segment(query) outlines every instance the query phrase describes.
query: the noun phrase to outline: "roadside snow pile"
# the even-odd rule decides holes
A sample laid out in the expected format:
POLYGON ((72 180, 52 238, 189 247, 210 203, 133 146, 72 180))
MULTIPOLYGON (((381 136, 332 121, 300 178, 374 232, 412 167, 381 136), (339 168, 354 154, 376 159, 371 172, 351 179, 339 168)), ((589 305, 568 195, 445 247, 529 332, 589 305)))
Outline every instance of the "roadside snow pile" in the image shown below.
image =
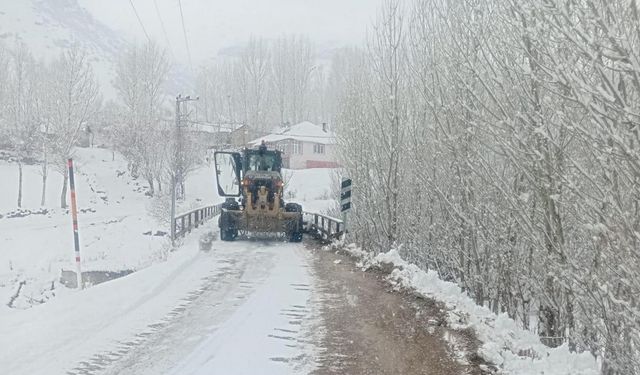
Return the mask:
POLYGON ((392 264, 393 268, 387 280, 395 285, 414 290, 425 297, 444 302, 449 311, 448 316, 450 326, 454 328, 473 328, 478 338, 483 344, 479 351, 479 355, 499 368, 501 373, 523 375, 599 375, 599 367, 594 357, 588 353, 571 353, 566 345, 555 348, 545 347, 534 333, 518 327, 516 323, 505 314, 496 315, 487 308, 478 305, 470 298, 454 283, 442 281, 434 271, 425 271, 403 260, 395 249, 374 257, 354 245, 349 245, 346 249, 351 255, 360 259, 359 266, 367 268, 392 264))

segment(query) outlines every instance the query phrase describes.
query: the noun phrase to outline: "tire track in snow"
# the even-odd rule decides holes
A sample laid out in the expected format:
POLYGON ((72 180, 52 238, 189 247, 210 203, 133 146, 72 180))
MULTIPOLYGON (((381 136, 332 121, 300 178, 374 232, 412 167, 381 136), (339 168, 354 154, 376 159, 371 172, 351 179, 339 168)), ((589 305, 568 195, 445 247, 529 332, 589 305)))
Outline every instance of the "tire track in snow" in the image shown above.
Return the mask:
MULTIPOLYGON (((228 294, 233 292, 234 280, 238 280, 242 275, 242 268, 246 266, 246 261, 237 258, 238 254, 233 254, 221 259, 216 263, 222 267, 213 270, 211 274, 203 278, 201 287, 188 293, 178 304, 159 321, 148 324, 146 328, 129 339, 118 342, 115 349, 106 352, 98 353, 86 360, 82 361, 73 369, 66 373, 70 375, 90 375, 104 373, 119 373, 118 368, 135 367, 138 360, 135 354, 145 350, 145 345, 152 345, 163 332, 180 323, 180 319, 185 319, 188 308, 192 305, 198 303, 200 299, 207 299, 211 293, 223 298, 228 294)), ((156 293, 169 284, 178 274, 187 270, 189 266, 198 261, 202 261, 201 256, 196 256, 183 267, 173 272, 163 283, 142 299, 133 307, 125 311, 124 315, 149 300, 156 293)), ((214 308, 219 304, 208 304, 210 308, 214 308)))

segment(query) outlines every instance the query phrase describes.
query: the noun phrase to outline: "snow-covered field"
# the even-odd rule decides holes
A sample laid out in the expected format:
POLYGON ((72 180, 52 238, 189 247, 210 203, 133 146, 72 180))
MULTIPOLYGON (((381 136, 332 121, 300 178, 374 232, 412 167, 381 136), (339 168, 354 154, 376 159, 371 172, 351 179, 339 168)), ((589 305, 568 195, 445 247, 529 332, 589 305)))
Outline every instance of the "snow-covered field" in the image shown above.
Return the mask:
MULTIPOLYGON (((140 269, 165 258, 170 249, 168 238, 162 234, 168 231, 167 223, 149 213, 158 203, 145 195, 145 184, 139 180, 133 180, 127 172, 126 163, 117 153, 114 161, 111 152, 106 149, 77 149, 75 158, 81 252, 83 270, 97 270, 112 271, 140 269)), ((65 292, 58 282, 62 270, 74 270, 73 239, 69 210, 59 208, 62 183, 62 176, 51 169, 46 193, 47 199, 45 207, 40 208, 41 186, 40 166, 25 166, 24 176, 23 209, 44 214, 32 214, 22 217, 9 217, 11 212, 15 212, 17 203, 17 166, 0 160, 0 216, 0 255, 0 314, 6 309, 9 298, 15 294, 18 287, 24 282, 20 295, 11 305, 17 308, 25 308, 46 300, 54 295, 65 292)), ((219 199, 213 188, 213 173, 211 168, 205 166, 193 173, 187 182, 188 196, 182 209, 216 203, 219 199)))

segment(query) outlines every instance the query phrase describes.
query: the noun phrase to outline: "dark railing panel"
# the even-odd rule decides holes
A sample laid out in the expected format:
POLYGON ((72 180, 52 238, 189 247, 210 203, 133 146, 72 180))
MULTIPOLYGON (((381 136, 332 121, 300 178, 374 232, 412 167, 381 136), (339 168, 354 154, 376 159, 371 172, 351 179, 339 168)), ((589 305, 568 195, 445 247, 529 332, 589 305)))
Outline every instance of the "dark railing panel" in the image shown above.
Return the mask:
POLYGON ((219 214, 221 210, 221 205, 216 205, 199 208, 179 215, 178 215, 173 219, 172 224, 175 229, 176 237, 183 237, 193 229, 198 227, 205 222, 211 219, 219 214))
POLYGON ((306 232, 311 234, 324 241, 330 241, 341 238, 343 235, 343 221, 339 219, 317 213, 303 212, 304 220, 306 224, 305 228, 306 232))

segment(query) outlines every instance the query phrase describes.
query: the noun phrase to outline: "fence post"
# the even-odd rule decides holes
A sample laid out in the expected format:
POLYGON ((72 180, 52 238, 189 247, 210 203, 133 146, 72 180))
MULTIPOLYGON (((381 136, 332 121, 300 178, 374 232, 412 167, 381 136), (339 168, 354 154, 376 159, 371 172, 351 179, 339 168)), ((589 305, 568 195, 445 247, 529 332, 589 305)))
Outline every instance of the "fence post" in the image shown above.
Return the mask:
POLYGON ((197 228, 198 228, 199 224, 199 212, 198 210, 194 212, 195 218, 194 227, 197 228))
POLYGON ((180 235, 183 236, 184 236, 186 232, 185 231, 185 216, 182 216, 181 219, 181 226, 180 235))

